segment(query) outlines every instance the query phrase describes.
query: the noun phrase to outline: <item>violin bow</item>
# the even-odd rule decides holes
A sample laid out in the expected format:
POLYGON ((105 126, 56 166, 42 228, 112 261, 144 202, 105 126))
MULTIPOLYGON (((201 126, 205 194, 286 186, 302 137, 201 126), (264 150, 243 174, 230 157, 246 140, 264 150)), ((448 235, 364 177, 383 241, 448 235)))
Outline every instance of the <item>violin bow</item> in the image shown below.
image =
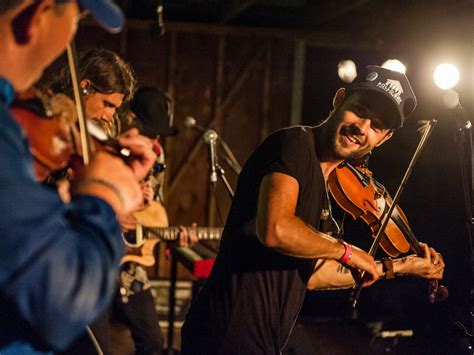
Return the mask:
POLYGON ((80 79, 78 75, 78 58, 76 49, 74 41, 71 41, 67 46, 67 55, 68 61, 71 77, 71 81, 73 86, 74 100, 76 104, 78 118, 83 160, 84 165, 88 165, 90 161, 93 154, 93 148, 88 130, 86 120, 84 116, 84 99, 79 86, 80 84, 80 79))
MULTIPOLYGON (((425 145, 428 139, 437 123, 436 119, 425 121, 421 121, 422 124, 419 129, 421 136, 420 141, 414 153, 402 179, 390 206, 384 218, 381 226, 377 232, 375 238, 369 251, 369 255, 374 256, 378 249, 385 230, 396 207, 402 193, 417 161, 420 156, 425 145)), ((365 272, 361 272, 360 279, 354 286, 350 297, 350 301, 354 309, 357 305, 358 300, 362 287, 362 282, 365 272)))
MULTIPOLYGON (((74 41, 71 41, 67 46, 67 57, 71 76, 71 80, 73 87, 74 99, 76 106, 78 117, 80 135, 82 152, 83 163, 86 167, 92 158, 93 152, 93 147, 91 143, 90 135, 87 128, 87 123, 84 114, 84 99, 79 86, 80 84, 80 79, 78 75, 78 57, 74 41)), ((86 329, 88 335, 98 355, 103 355, 104 353, 94 334, 88 325, 86 329)))

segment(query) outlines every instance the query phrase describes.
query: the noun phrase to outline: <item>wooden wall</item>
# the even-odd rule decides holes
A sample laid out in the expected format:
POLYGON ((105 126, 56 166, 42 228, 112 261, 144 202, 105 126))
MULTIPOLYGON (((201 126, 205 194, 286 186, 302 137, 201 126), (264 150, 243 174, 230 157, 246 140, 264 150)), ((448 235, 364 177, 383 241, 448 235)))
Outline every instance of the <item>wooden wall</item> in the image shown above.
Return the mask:
MULTIPOLYGON (((195 28, 186 24, 173 26, 163 35, 149 22, 132 22, 126 30, 118 35, 110 35, 93 25, 81 26, 77 38, 78 51, 99 47, 117 51, 132 65, 137 74, 139 85, 155 86, 166 89, 175 101, 175 122, 181 133, 176 137, 167 138, 165 144, 167 156, 167 187, 165 192, 166 204, 171 223, 187 225, 194 222, 204 225, 223 225, 218 215, 216 200, 224 221, 231 201, 222 182, 218 182, 216 198, 211 195, 208 181, 207 152, 200 133, 182 125, 186 116, 193 116, 201 126, 213 128, 228 144, 239 162, 243 164, 257 144, 270 132, 289 123, 292 74, 293 41, 236 31, 195 28)), ((221 162, 231 186, 235 188, 236 176, 226 164, 221 162)))

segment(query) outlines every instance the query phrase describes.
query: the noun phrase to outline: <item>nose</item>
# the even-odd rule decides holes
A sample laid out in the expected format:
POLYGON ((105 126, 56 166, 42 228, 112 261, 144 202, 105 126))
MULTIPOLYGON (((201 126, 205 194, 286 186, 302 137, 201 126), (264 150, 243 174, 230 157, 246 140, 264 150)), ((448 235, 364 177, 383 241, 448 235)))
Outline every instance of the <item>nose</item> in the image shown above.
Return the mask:
POLYGON ((115 113, 115 109, 113 108, 108 108, 104 110, 104 113, 103 117, 108 121, 112 121, 115 113))
POLYGON ((371 122, 370 119, 368 119, 360 118, 356 124, 356 125, 359 129, 361 135, 365 135, 370 127, 371 126, 371 122))

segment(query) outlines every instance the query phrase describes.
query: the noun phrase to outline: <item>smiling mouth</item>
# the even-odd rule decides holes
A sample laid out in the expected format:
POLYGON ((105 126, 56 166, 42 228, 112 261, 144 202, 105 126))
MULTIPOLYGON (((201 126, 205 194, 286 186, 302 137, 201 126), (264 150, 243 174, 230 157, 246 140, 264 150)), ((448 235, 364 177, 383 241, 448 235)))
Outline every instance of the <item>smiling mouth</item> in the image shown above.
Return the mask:
POLYGON ((353 135, 341 134, 341 135, 346 143, 348 144, 346 145, 361 145, 361 142, 354 136, 353 135))

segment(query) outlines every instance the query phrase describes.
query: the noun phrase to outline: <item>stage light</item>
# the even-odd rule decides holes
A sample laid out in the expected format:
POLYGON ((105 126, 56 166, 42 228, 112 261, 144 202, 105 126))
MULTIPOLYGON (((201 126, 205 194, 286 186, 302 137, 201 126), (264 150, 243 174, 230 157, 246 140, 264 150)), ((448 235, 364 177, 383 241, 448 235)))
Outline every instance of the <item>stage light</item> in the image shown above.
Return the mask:
POLYGON ((433 77, 435 83, 440 89, 447 90, 452 88, 456 86, 459 81, 460 77, 459 70, 455 66, 451 64, 444 63, 437 66, 434 72, 433 77))
POLYGON ((343 60, 338 63, 338 75, 342 81, 347 82, 345 83, 350 83, 356 78, 357 74, 356 64, 351 60, 343 60))
POLYGON ((387 59, 382 65, 382 67, 388 69, 399 72, 405 74, 406 72, 406 68, 404 64, 400 61, 396 59, 387 59))

